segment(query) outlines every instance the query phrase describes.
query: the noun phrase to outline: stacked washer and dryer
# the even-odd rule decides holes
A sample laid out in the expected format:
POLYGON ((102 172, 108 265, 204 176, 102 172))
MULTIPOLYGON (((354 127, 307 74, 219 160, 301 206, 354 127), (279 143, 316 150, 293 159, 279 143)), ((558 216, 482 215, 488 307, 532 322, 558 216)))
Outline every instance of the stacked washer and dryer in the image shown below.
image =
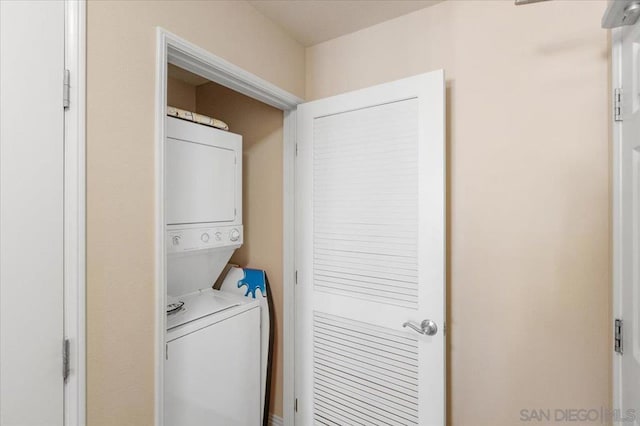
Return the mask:
POLYGON ((167 117, 167 136, 165 148, 165 203, 167 262, 167 325, 164 393, 165 397, 164 422, 165 426, 252 426, 261 424, 261 373, 260 307, 256 300, 212 289, 212 285, 219 277, 234 252, 243 242, 242 209, 242 137, 236 134, 172 117, 167 117))

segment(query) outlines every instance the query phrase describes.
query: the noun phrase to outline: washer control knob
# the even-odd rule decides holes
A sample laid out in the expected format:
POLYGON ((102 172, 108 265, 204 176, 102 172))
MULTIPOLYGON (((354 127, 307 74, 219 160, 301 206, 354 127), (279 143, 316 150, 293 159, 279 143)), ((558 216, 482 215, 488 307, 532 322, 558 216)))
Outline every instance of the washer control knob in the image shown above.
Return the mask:
POLYGON ((215 238, 217 241, 221 241, 222 237, 222 233, 218 231, 218 232, 215 233, 215 238))
POLYGON ((172 237, 172 242, 173 246, 178 246, 180 243, 180 236, 176 236, 178 235, 172 237))
POLYGON ((205 232, 201 236, 201 241, 206 243, 207 242, 208 242, 210 238, 209 234, 205 232))
POLYGON ((240 231, 239 233, 238 229, 232 229, 230 232, 229 236, 230 240, 234 242, 239 240, 240 238, 240 231))

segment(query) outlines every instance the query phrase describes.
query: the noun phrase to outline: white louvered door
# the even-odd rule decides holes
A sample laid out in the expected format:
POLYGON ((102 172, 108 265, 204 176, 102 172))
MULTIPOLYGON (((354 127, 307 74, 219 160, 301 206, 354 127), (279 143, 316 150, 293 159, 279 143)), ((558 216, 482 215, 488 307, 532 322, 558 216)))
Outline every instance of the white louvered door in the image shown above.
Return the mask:
POLYGON ((298 109, 298 157, 296 165, 296 262, 298 273, 296 292, 296 329, 295 390, 298 401, 296 425, 443 425, 445 421, 445 352, 444 348, 445 284, 444 72, 433 72, 301 105, 298 109), (434 335, 419 334, 421 321, 432 320, 438 328, 434 335), (409 321, 417 330, 402 326, 409 321))

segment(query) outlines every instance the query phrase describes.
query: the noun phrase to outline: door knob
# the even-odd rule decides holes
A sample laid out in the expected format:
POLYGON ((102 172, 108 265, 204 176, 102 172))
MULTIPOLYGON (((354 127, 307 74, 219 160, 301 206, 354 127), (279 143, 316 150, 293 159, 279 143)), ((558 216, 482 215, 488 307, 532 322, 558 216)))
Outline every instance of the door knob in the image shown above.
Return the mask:
POLYGON ((626 25, 631 25, 636 22, 640 14, 640 2, 632 2, 625 7, 623 12, 622 23, 626 25))
POLYGON ((436 324, 433 320, 425 319, 418 325, 410 321, 405 322, 402 327, 408 327, 412 329, 418 333, 423 335, 432 336, 436 334, 438 329, 436 324))

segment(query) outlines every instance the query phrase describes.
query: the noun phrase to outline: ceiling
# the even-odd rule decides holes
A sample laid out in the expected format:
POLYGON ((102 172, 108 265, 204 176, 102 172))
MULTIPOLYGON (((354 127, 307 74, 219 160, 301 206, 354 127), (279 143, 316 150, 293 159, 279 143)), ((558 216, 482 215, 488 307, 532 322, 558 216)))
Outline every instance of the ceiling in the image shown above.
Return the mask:
POLYGON ((305 46, 309 46, 338 37, 405 14, 437 4, 444 0, 251 0, 247 2, 264 15, 279 25, 292 37, 305 46))

